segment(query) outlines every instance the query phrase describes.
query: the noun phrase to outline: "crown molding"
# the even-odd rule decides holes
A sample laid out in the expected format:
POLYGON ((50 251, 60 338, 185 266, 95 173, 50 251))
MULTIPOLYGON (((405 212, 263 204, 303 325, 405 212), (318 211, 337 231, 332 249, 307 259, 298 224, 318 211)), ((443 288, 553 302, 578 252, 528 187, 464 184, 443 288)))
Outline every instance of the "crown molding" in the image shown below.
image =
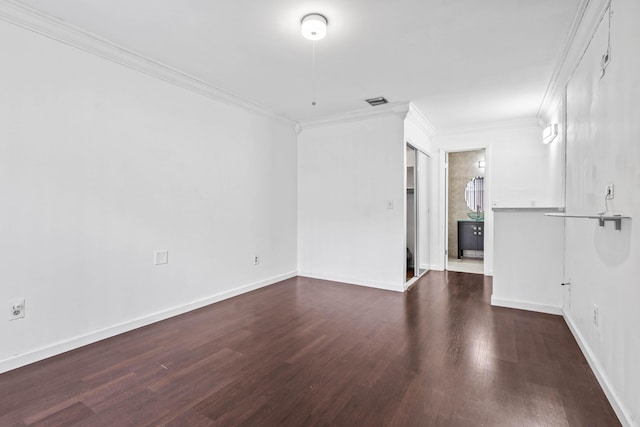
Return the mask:
POLYGON ((433 137, 436 133, 436 129, 433 125, 411 101, 409 104, 409 110, 406 117, 409 120, 423 131, 429 138, 433 137))
POLYGON ((386 104, 374 107, 365 108, 343 113, 326 116, 315 120, 299 122, 299 127, 300 131, 311 128, 319 127, 336 124, 353 122, 375 118, 393 116, 397 116, 404 120, 407 116, 410 110, 410 102, 406 101, 386 104))
POLYGON ((264 117, 277 120, 293 127, 297 122, 254 101, 239 96, 214 86, 200 79, 127 49, 86 31, 80 29, 15 0, 0 0, 0 20, 23 28, 127 67, 225 104, 241 108, 264 117))
POLYGON ((453 128, 446 128, 441 131, 437 131, 436 137, 461 135, 502 130, 524 129, 526 128, 541 127, 538 117, 530 117, 528 118, 522 118, 509 120, 489 122, 477 126, 473 126, 453 128))
POLYGON ((551 78, 548 84, 536 116, 543 121, 547 121, 545 117, 554 106, 562 99, 564 88, 572 76, 591 40, 611 0, 581 0, 567 36, 564 42, 564 46, 558 59, 551 78))

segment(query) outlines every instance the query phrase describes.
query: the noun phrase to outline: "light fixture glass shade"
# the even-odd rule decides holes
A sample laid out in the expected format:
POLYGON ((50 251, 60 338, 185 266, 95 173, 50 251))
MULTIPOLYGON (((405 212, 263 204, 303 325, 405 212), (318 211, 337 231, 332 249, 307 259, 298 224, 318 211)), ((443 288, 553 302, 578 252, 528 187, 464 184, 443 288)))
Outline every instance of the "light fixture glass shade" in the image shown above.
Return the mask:
POLYGON ((322 15, 313 13, 315 14, 309 14, 303 17, 301 23, 301 34, 306 38, 310 40, 319 40, 323 39, 326 35, 327 31, 327 19, 322 15))
POLYGON ((543 131, 543 142, 544 144, 548 144, 552 142, 556 137, 558 134, 558 124, 549 124, 543 131))

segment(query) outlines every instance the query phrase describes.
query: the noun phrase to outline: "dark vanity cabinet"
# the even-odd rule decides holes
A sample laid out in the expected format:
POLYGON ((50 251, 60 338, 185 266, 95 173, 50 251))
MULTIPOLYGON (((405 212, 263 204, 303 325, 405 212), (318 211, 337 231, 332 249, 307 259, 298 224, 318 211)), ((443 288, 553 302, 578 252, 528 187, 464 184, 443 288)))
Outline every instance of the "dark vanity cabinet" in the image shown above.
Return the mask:
POLYGON ((458 221, 458 259, 462 258, 464 250, 484 251, 484 221, 458 221))

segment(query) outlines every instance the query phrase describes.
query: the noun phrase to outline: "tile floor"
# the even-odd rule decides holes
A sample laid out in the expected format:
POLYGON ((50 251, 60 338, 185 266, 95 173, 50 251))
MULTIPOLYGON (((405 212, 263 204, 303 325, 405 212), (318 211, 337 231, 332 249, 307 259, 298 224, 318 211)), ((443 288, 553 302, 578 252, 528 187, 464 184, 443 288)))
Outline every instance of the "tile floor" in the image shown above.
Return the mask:
POLYGON ((483 274, 484 270, 484 266, 483 259, 475 258, 463 258, 459 259, 450 257, 448 260, 448 265, 447 270, 450 271, 470 273, 483 274))

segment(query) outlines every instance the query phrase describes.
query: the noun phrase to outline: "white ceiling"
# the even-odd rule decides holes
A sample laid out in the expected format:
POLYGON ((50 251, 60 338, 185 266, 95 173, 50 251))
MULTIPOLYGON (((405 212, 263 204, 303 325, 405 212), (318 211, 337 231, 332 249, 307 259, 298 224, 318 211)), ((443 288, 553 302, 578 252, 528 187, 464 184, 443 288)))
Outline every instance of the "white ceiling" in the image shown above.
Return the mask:
POLYGON ((535 117, 555 65, 559 58, 580 0, 279 0, 21 0, 26 4, 133 51, 203 80, 217 87, 262 105, 296 121, 307 121, 367 107, 364 98, 384 96, 391 102, 412 101, 438 130, 477 126, 491 122, 535 117), (327 39, 317 42, 317 105, 312 107, 312 43, 299 34, 300 17, 311 12, 323 13, 329 20, 327 39))

